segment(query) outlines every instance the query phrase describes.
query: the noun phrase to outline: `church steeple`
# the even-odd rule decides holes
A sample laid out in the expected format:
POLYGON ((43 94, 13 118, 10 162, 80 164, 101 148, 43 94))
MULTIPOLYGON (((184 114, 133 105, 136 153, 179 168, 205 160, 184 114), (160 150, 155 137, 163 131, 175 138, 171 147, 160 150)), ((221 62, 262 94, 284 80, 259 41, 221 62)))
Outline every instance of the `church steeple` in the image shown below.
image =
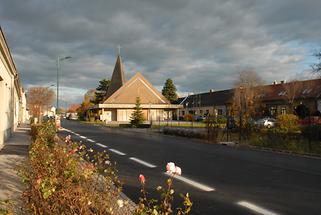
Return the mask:
POLYGON ((116 91, 126 83, 125 77, 122 63, 121 56, 118 54, 114 69, 111 80, 111 84, 108 89, 107 92, 107 98, 109 97, 116 91))

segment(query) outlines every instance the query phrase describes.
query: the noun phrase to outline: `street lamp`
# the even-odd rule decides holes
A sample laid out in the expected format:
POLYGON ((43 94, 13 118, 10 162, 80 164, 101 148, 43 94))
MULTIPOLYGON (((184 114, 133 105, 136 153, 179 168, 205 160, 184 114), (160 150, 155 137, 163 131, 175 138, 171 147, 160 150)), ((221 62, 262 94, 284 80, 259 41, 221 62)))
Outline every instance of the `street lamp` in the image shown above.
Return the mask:
POLYGON ((59 75, 60 65, 60 61, 66 60, 72 58, 71 56, 62 57, 58 56, 57 59, 57 98, 55 99, 57 99, 56 103, 57 101, 57 107, 56 112, 58 115, 59 105, 59 75))

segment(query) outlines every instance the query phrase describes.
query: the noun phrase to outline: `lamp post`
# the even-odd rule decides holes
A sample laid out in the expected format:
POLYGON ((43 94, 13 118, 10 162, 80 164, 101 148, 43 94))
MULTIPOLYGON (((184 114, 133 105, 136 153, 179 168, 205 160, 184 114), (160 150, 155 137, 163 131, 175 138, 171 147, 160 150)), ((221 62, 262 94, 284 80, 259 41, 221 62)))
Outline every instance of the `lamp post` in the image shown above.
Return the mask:
POLYGON ((242 86, 239 87, 240 93, 240 104, 239 113, 240 111, 239 116, 239 143, 240 145, 242 140, 243 134, 243 108, 243 104, 244 100, 243 102, 244 92, 244 87, 242 86))
POLYGON ((71 56, 62 57, 58 56, 57 59, 57 99, 56 97, 57 101, 56 100, 57 107, 56 112, 58 115, 59 105, 59 75, 60 65, 60 61, 66 60, 71 58, 71 56))

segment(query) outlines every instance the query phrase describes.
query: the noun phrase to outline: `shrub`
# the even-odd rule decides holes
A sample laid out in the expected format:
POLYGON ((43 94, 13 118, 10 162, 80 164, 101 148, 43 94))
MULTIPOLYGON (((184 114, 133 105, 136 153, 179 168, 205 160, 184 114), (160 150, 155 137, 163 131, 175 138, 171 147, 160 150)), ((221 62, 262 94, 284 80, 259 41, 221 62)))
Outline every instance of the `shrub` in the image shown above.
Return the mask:
POLYGON ((56 126, 54 122, 49 121, 42 124, 32 124, 30 134, 32 138, 32 141, 34 141, 38 138, 40 138, 42 142, 50 145, 54 143, 54 139, 56 132, 56 126))
POLYGON ((282 133, 299 133, 300 131, 299 123, 298 122, 298 118, 296 115, 290 114, 285 114, 283 115, 279 115, 277 118, 277 127, 276 125, 277 130, 275 131, 282 133))
POLYGON ((166 127, 163 128, 163 133, 165 134, 172 135, 181 136, 185 137, 194 138, 206 139, 206 134, 203 129, 203 131, 197 130, 199 129, 184 128, 166 127))
POLYGON ((28 211, 35 214, 110 214, 118 208, 117 201, 121 188, 120 183, 116 174, 117 172, 109 158, 107 153, 103 152, 94 154, 92 149, 86 150, 85 146, 74 143, 70 141, 70 137, 66 138, 66 142, 52 142, 55 131, 54 127, 48 124, 44 124, 39 127, 35 127, 37 135, 30 148, 29 159, 27 163, 20 167, 19 174, 23 181, 27 184, 27 188, 23 194, 25 204, 28 211), (92 163, 85 161, 90 159, 92 163), (103 172, 103 175, 98 174, 103 172))
POLYGON ((306 126, 302 127, 302 135, 306 138, 310 139, 311 140, 317 140, 315 141, 321 140, 321 125, 312 125, 310 126, 306 126))
POLYGON ((223 116, 218 116, 217 119, 217 123, 220 124, 226 124, 227 122, 227 117, 223 116))
POLYGON ((193 115, 191 114, 188 114, 184 115, 184 120, 187 121, 192 121, 193 119, 193 115))

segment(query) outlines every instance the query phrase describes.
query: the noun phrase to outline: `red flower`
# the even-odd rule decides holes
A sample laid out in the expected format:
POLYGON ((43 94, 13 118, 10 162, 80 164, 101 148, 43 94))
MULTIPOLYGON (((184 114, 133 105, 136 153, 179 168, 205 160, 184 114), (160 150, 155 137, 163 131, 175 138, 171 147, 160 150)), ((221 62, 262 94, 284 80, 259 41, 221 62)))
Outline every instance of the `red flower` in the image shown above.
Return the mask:
POLYGON ((140 183, 145 184, 145 180, 146 182, 144 175, 140 174, 139 177, 139 179, 140 183))
POLYGON ((79 150, 76 148, 74 149, 69 151, 68 154, 69 155, 71 155, 77 152, 79 150))

